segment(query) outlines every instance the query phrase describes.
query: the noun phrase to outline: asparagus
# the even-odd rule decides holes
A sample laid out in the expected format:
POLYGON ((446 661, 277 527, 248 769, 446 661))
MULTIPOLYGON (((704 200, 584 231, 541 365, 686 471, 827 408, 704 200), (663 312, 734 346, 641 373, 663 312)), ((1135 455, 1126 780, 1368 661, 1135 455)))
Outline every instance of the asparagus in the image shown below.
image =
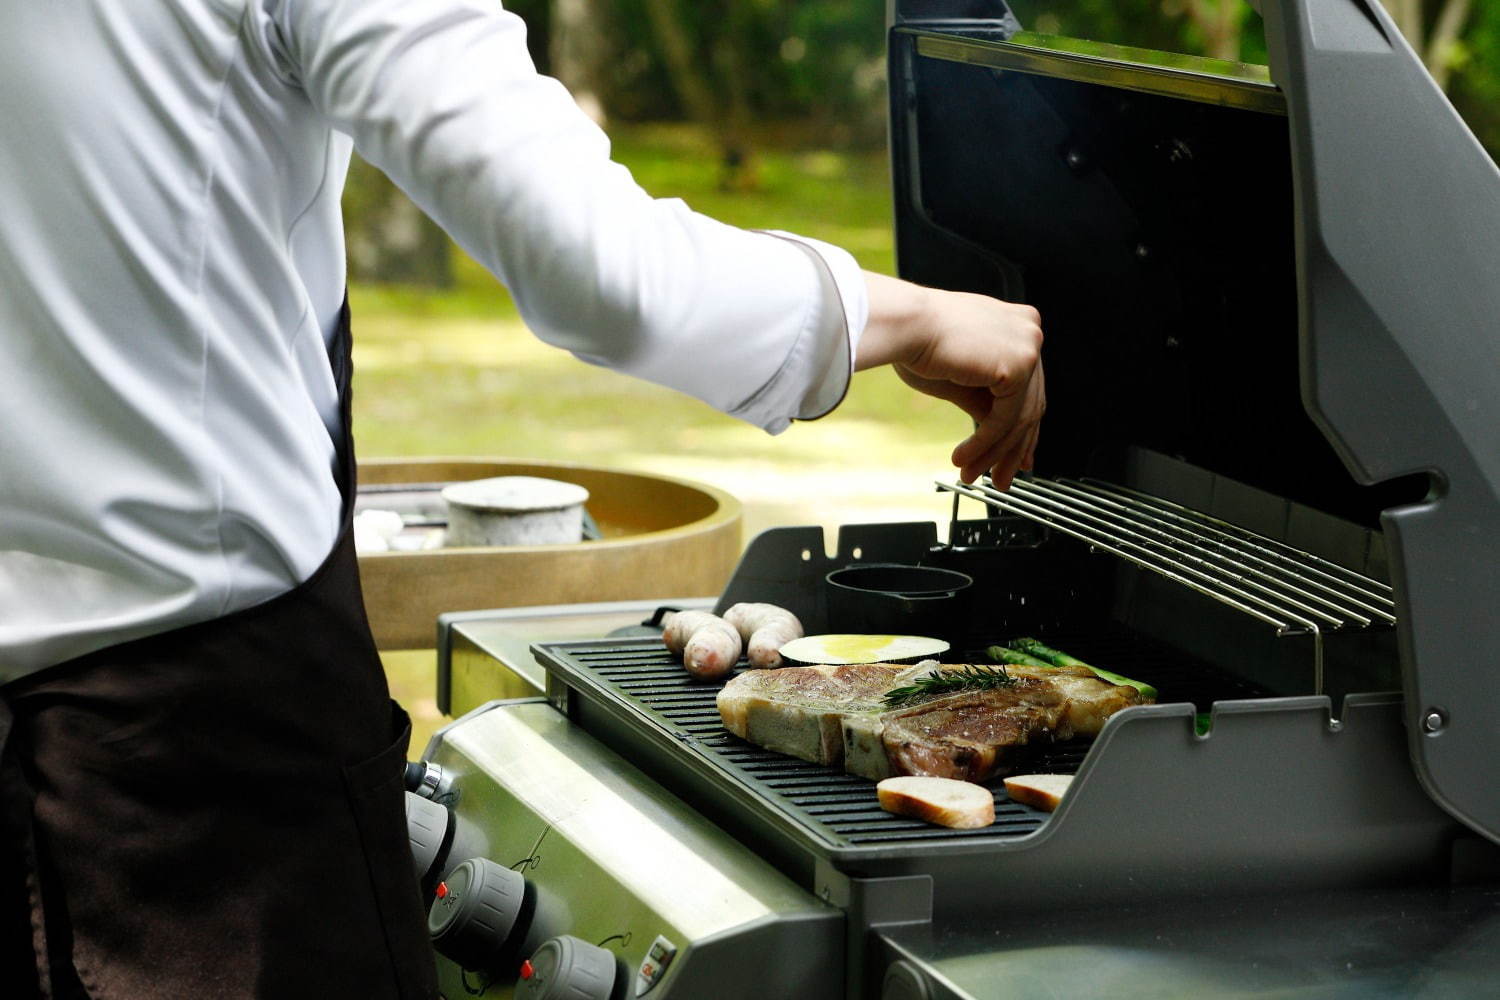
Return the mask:
POLYGON ((1113 684, 1129 686, 1138 690, 1146 698, 1153 700, 1157 697, 1157 690, 1152 686, 1094 666, 1032 638, 1018 638, 1011 641, 1004 646, 990 647, 989 655, 998 662, 1056 667, 1073 666, 1082 667, 1091 671, 1099 678, 1113 684), (1015 655, 1025 659, 1011 659, 1015 655))
POLYGON ((993 646, 988 648, 987 653, 993 661, 1005 664, 1039 667, 1051 667, 1053 664, 1021 651, 1003 646, 993 646))

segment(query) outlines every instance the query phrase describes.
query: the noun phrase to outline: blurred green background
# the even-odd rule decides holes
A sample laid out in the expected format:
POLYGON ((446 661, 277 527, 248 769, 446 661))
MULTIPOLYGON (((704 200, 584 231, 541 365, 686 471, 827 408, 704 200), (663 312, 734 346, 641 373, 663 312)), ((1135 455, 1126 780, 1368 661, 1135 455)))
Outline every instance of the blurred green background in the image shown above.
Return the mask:
MULTIPOLYGON (((355 430, 361 457, 488 455, 554 459, 683 476, 723 487, 744 501, 746 538, 772 525, 945 518, 948 508, 930 485, 948 474, 947 454, 968 430, 960 413, 908 391, 887 371, 862 373, 837 413, 772 438, 675 393, 587 366, 529 336, 503 287, 453 245, 375 170, 356 161, 344 198, 356 340, 355 430)), ((893 272, 885 128, 884 3, 879 0, 515 0, 507 6, 528 22, 531 53, 540 70, 559 77, 611 136, 615 155, 654 196, 682 198, 698 210, 743 227, 789 229, 846 247, 868 269, 893 272)), ((1256 62, 1266 59, 1259 17, 1240 0, 1015 0, 1015 13, 1029 30, 1256 62)), ((1386 0, 1395 19, 1491 154, 1500 148, 1500 0, 1386 0)), ((433 716, 430 659, 409 661, 392 679, 418 717, 433 716)))
MULTIPOLYGON (((527 335, 503 287, 459 251, 375 170, 356 162, 346 194, 352 288, 357 326, 357 433, 362 456, 498 454, 645 468, 713 481, 747 501, 747 531, 789 521, 830 524, 943 511, 927 487, 931 477, 947 474, 946 454, 965 433, 964 418, 907 391, 887 372, 863 373, 840 411, 774 439, 674 394, 583 365, 527 335)), ((507 6, 528 23, 530 48, 538 68, 562 79, 612 136, 615 154, 651 194, 673 197, 734 225, 792 230, 843 245, 868 269, 893 271, 885 148, 884 2, 875 0, 515 0, 507 6)), ((1015 0, 1016 15, 1029 30, 1264 62, 1261 21, 1242 0, 1015 0)), ((1387 0, 1396 18, 1483 142, 1500 149, 1500 0, 1387 0)))

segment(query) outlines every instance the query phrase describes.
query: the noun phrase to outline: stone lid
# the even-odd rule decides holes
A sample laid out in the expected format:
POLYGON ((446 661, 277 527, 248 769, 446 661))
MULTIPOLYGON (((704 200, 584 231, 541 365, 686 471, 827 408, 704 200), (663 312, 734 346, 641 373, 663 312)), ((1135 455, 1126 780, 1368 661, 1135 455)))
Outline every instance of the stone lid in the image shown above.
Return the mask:
POLYGON ((523 513, 559 509, 583 504, 589 497, 588 490, 575 484, 530 476, 506 476, 457 483, 444 488, 440 493, 447 503, 475 510, 502 513, 523 513))

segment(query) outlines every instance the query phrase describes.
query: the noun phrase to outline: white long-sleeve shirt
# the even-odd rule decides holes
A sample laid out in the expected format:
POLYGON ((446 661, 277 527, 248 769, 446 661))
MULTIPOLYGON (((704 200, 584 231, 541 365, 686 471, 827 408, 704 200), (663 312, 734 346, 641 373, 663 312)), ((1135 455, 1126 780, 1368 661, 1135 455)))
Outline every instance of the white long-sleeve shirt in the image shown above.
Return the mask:
POLYGON ((525 49, 523 24, 488 0, 54 0, 9 5, 0 39, 0 548, 0 681, 106 646, 254 605, 292 588, 321 563, 336 537, 340 504, 332 469, 339 414, 325 343, 334 327, 345 284, 339 199, 352 144, 508 285, 533 331, 586 360, 676 388, 773 432, 829 409, 842 397, 867 308, 860 273, 847 254, 825 245, 736 230, 644 193, 608 155, 608 142, 555 81, 537 75, 525 49))

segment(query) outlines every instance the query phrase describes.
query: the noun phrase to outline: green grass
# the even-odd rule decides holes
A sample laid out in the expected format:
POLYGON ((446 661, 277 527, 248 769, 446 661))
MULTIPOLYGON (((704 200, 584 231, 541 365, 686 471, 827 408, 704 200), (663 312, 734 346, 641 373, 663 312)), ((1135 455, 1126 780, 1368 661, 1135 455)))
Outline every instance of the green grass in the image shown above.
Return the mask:
POLYGON ((883 152, 850 153, 816 149, 768 150, 758 156, 756 174, 759 186, 752 192, 729 193, 719 190, 719 171, 713 147, 696 131, 676 126, 649 126, 626 131, 614 136, 615 157, 628 166, 640 184, 657 196, 682 197, 697 210, 731 224, 749 228, 784 229, 830 242, 849 250, 863 267, 884 273, 894 273, 887 157, 883 152))

